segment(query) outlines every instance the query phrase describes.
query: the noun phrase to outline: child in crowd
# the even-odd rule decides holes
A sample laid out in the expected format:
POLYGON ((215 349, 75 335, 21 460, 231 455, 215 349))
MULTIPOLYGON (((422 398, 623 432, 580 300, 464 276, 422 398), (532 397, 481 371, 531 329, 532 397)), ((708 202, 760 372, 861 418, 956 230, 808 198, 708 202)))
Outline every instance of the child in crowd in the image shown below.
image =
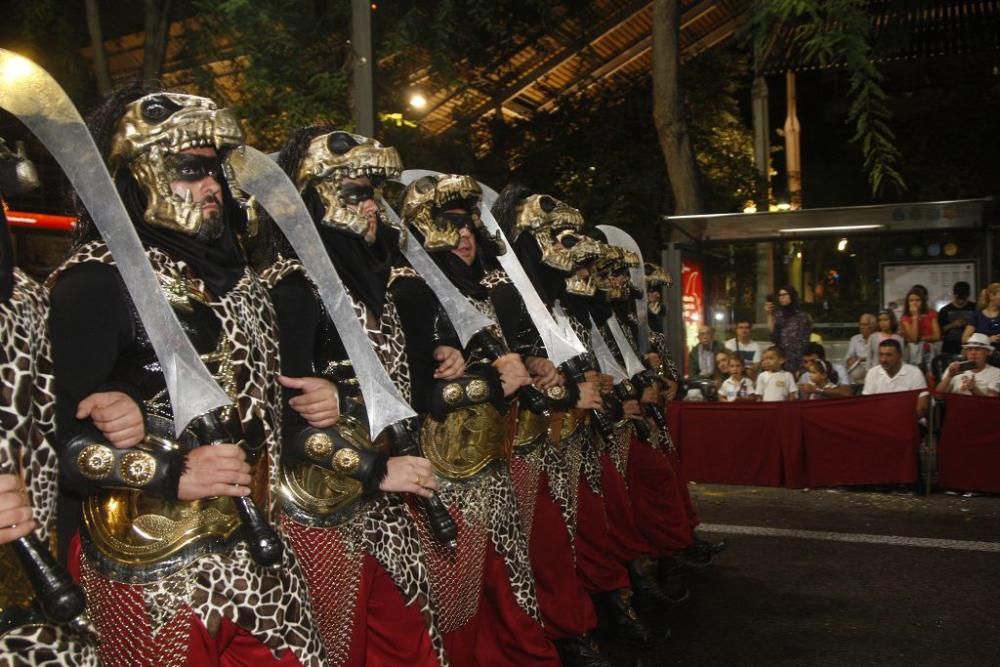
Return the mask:
POLYGON ((805 363, 811 382, 799 389, 806 400, 816 400, 837 396, 828 392, 838 389, 838 375, 832 364, 824 359, 814 359, 805 363))
POLYGON ((755 391, 757 400, 772 401, 795 400, 797 396, 797 385, 794 376, 789 372, 782 369, 785 360, 783 350, 778 346, 771 346, 764 353, 762 359, 762 371, 758 376, 755 391))
MULTIPOLYGON (((894 311, 890 308, 879 311, 877 318, 877 329, 868 339, 869 350, 868 359, 877 361, 879 357, 878 353, 879 346, 884 340, 891 339, 898 341, 902 349, 906 350, 906 341, 898 332, 899 327, 897 318, 894 311)), ((869 368, 875 366, 874 362, 869 362, 869 368)))
POLYGON ((754 401, 755 388, 753 383, 745 374, 745 361, 738 353, 732 353, 727 360, 727 367, 730 377, 724 381, 720 388, 718 400, 722 402, 737 402, 754 401))

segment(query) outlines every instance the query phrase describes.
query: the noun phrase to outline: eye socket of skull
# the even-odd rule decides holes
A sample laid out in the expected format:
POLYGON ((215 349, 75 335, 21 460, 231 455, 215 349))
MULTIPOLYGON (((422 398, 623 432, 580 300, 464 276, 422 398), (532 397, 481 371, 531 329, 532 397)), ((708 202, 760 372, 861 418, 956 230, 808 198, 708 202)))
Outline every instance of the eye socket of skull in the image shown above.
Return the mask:
POLYGON ((551 197, 547 195, 544 195, 539 198, 539 207, 546 213, 552 213, 555 209, 557 205, 556 201, 551 197))
POLYGON ((141 112, 144 120, 151 123, 156 124, 162 123, 180 109, 181 107, 165 96, 157 95, 144 100, 141 106, 141 112))
POLYGON ((563 232, 557 236, 557 240, 565 249, 571 249, 579 243, 581 239, 571 232, 563 232))
POLYGON ((335 131, 330 134, 327 140, 327 145, 330 151, 337 155, 343 155, 359 144, 349 133, 341 131, 335 131))

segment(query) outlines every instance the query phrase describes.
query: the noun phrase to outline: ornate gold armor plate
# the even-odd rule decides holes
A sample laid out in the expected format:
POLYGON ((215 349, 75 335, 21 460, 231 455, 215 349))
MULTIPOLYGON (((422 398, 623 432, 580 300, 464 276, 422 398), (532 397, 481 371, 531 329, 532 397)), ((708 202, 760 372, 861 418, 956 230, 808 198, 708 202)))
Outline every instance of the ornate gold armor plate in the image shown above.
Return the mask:
POLYGON ((466 479, 474 476, 494 460, 503 458, 503 445, 507 431, 506 420, 491 403, 479 403, 456 409, 448 413, 443 422, 428 416, 423 422, 420 436, 423 453, 432 463, 439 474, 451 479, 466 479))
POLYGON ((543 442, 549 429, 551 417, 540 415, 528 409, 520 409, 517 416, 517 427, 513 445, 515 449, 521 449, 530 448, 543 442))

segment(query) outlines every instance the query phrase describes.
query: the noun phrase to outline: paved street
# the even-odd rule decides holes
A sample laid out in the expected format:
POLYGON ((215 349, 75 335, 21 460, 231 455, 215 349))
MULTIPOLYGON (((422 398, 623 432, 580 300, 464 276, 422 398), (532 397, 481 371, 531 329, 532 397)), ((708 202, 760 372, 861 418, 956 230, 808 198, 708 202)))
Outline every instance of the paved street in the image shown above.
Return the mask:
MULTIPOLYGON (((1000 594, 1000 498, 938 495, 927 498, 904 494, 817 490, 805 491, 700 485, 692 487, 703 523, 702 536, 713 541, 725 537, 731 546, 706 573, 689 577, 696 596, 692 604, 671 611, 674 637, 661 648, 642 654, 642 665, 690 665, 849 666, 853 665, 1000 666, 1000 614, 995 603, 1000 594)), ((624 666, 639 655, 620 646, 610 646, 609 653, 624 666)))

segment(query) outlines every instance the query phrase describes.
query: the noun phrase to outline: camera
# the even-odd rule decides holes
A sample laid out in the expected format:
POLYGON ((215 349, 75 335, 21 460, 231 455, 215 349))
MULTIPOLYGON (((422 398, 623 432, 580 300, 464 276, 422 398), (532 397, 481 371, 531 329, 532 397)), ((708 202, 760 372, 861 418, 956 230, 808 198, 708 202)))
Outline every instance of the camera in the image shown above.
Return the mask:
POLYGON ((964 361, 959 363, 958 372, 963 372, 975 369, 977 364, 973 361, 964 361))

